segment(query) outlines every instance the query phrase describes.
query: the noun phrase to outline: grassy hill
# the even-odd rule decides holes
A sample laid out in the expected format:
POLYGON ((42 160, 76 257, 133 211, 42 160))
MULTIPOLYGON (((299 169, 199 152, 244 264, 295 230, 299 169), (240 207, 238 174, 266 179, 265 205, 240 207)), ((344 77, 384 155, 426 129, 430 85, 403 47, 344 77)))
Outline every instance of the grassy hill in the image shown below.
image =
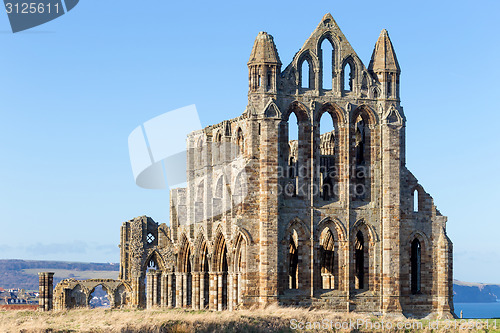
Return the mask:
POLYGON ((89 263, 73 262, 49 261, 14 260, 5 259, 0 261, 0 287, 5 289, 18 288, 29 290, 38 290, 38 272, 49 271, 55 273, 54 278, 54 285, 63 279, 68 278, 82 279, 99 278, 118 278, 119 264, 109 263, 89 263))

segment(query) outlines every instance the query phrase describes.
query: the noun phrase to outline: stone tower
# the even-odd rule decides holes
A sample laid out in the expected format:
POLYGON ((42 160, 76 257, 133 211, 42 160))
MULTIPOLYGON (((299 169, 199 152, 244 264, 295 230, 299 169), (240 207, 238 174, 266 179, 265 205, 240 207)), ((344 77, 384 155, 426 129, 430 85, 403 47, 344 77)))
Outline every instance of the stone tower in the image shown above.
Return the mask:
POLYGON ((381 31, 368 67, 364 66, 331 15, 327 13, 287 67, 283 69, 273 37, 265 32, 258 33, 248 62, 249 76, 248 106, 241 116, 191 133, 187 139, 187 187, 173 190, 170 197, 170 226, 158 224, 146 216, 124 222, 121 233, 121 262, 120 279, 131 289, 130 304, 134 306, 158 306, 221 310, 273 303, 331 308, 338 311, 372 312, 420 317, 451 317, 453 313, 452 290, 452 243, 446 235, 446 220, 405 164, 405 133, 406 119, 400 101, 400 69, 392 43, 386 30, 381 31), (293 128, 298 137, 290 137, 293 128))

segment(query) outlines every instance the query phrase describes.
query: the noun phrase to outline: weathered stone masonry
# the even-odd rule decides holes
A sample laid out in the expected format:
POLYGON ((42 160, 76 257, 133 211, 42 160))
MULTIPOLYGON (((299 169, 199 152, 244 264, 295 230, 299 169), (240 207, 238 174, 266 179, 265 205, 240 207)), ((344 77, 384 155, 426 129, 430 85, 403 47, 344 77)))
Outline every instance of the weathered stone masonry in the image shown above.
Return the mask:
POLYGON ((39 311, 48 311, 52 310, 53 306, 53 278, 54 272, 38 272, 39 278, 39 311))
POLYGON ((123 223, 121 230, 121 258, 120 277, 128 306, 149 307, 176 307, 221 310, 276 303, 330 308, 339 311, 373 312, 422 317, 451 317, 453 312, 452 291, 452 244, 446 234, 446 218, 440 214, 429 195, 405 166, 405 132, 406 120, 399 98, 400 68, 387 31, 382 30, 367 69, 360 60, 330 14, 327 14, 284 70, 272 37, 263 31, 258 34, 250 56, 248 106, 241 116, 191 133, 187 139, 187 187, 170 191, 170 227, 144 216, 123 223), (324 45, 333 47, 331 73, 324 73, 324 45), (320 126, 326 118, 333 126, 333 131, 322 133, 320 126), (289 127, 297 126, 298 138, 289 138, 289 127), (298 124, 288 122, 291 114, 295 115, 298 124))

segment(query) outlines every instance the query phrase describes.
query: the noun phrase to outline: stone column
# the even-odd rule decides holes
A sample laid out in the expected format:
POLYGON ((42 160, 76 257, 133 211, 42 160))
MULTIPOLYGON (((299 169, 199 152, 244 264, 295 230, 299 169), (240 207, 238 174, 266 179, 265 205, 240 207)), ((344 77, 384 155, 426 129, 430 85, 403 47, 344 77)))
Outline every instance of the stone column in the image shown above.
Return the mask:
POLYGON ((339 265, 338 287, 340 291, 346 292, 346 296, 349 297, 349 271, 350 267, 349 248, 349 241, 340 241, 339 244, 340 253, 339 258, 339 262, 338 267, 339 265))
POLYGON ((237 289, 236 302, 239 306, 242 300, 241 299, 242 289, 241 291, 242 285, 242 274, 240 273, 238 273, 236 279, 237 277, 237 281, 236 283, 237 289))
POLYGON ((166 303, 168 308, 172 308, 173 298, 174 296, 172 292, 173 286, 172 282, 173 278, 173 273, 168 273, 167 276, 167 303, 166 303))
POLYGON ((175 273, 176 279, 176 293, 175 295, 176 299, 176 303, 175 307, 177 308, 182 307, 182 273, 175 273))
POLYGON ((453 246, 451 241, 447 236, 443 227, 441 231, 437 242, 435 258, 437 266, 437 310, 435 305, 433 306, 438 315, 438 319, 453 319, 454 310, 453 297, 453 265, 452 267, 453 259, 453 246))
POLYGON ((217 310, 217 287, 216 289, 217 283, 217 274, 213 272, 210 272, 209 275, 210 288, 209 293, 209 309, 212 310, 217 310))
POLYGON ((223 278, 222 273, 217 273, 217 309, 218 311, 222 311, 223 309, 223 278))
POLYGON ((191 307, 194 311, 196 308, 196 302, 195 298, 196 292, 196 284, 197 274, 196 272, 192 272, 191 275, 191 307))
POLYGON ((132 300, 131 305, 135 307, 142 307, 145 305, 141 297, 141 292, 145 290, 142 284, 142 280, 141 273, 136 272, 132 272, 132 300))
POLYGON ((48 311, 52 310, 53 304, 53 278, 54 272, 38 272, 39 278, 39 311, 48 311))
POLYGON ((232 306, 231 310, 237 309, 238 305, 238 291, 239 293, 238 287, 239 273, 235 273, 233 274, 232 283, 232 306))
POLYGON ((182 273, 182 285, 183 283, 182 290, 182 306, 183 308, 187 307, 188 294, 187 281, 187 273, 182 273))
POLYGON ((200 279, 200 274, 199 272, 195 272, 193 276, 194 280, 193 281, 193 286, 192 301, 193 309, 198 310, 200 309, 200 300, 199 293, 200 289, 199 285, 200 279))
MULTIPOLYGON (((277 139, 279 135, 278 131, 284 131, 285 126, 279 126, 277 120, 267 118, 261 121, 260 150, 260 167, 258 176, 260 193, 258 201, 260 225, 258 233, 258 254, 260 258, 258 266, 258 275, 256 274, 257 281, 254 282, 258 288, 259 302, 262 306, 275 302, 278 294, 278 273, 279 269, 278 258, 276 251, 278 244, 278 194, 279 190, 278 179, 278 168, 287 165, 279 156, 278 150, 279 143, 277 139)), ((299 154, 299 160, 304 164, 303 156, 299 154)), ((299 151, 307 150, 308 146, 299 151)))
MULTIPOLYGON (((227 309, 230 311, 234 310, 233 309, 233 294, 234 296, 233 287, 234 286, 233 279, 233 273, 227 273, 227 288, 226 286, 227 292, 227 309)), ((267 77, 266 75, 266 79, 267 81, 267 77)))
POLYGON ((150 270, 148 270, 146 274, 147 283, 146 300, 146 308, 149 309, 153 307, 153 292, 154 276, 154 272, 150 270))
POLYGON ((161 307, 165 307, 167 306, 168 292, 168 273, 166 272, 162 272, 161 277, 161 307))
POLYGON ((199 297, 199 301, 200 309, 204 309, 204 303, 205 299, 204 296, 205 292, 204 288, 205 280, 205 273, 203 272, 200 273, 199 286, 199 291, 200 289, 199 297))
POLYGON ((152 299, 152 303, 153 307, 156 307, 158 305, 159 287, 158 289, 159 283, 159 276, 161 273, 161 271, 153 271, 153 280, 152 299))
MULTIPOLYGON (((400 255, 401 238, 400 240, 401 224, 401 174, 404 151, 404 124, 390 123, 391 119, 388 116, 382 123, 380 127, 381 131, 381 179, 382 183, 381 194, 382 209, 381 252, 381 272, 380 281, 382 289, 382 302, 381 306, 383 314, 390 313, 398 313, 402 317, 402 309, 400 301, 401 283, 400 276, 401 272, 400 255)), ((370 257, 369 261, 370 265, 375 264, 376 249, 372 246, 375 240, 370 238, 370 257)), ((374 270, 370 270, 368 285, 372 288, 374 270)), ((371 130, 370 136, 373 143, 376 138, 376 130, 371 130)), ((371 156, 372 165, 376 165, 374 155, 371 156)), ((371 192, 372 201, 376 197, 376 193, 371 192)), ((375 181, 374 177, 369 178, 370 184, 375 181)))

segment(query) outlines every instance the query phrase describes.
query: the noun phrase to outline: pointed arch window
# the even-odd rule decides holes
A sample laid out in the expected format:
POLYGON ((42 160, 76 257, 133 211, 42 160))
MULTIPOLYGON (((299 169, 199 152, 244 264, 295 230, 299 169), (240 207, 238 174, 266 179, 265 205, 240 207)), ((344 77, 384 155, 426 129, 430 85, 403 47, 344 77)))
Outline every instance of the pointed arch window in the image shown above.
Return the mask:
POLYGON ((196 191, 196 195, 195 208, 194 206, 195 212, 195 222, 200 222, 204 220, 204 197, 205 199, 204 190, 204 181, 202 180, 198 185, 196 191))
POLYGON ((215 145, 214 150, 214 158, 215 162, 220 162, 222 154, 222 143, 221 145, 222 137, 220 129, 219 131, 217 131, 214 137, 214 141, 215 145))
POLYGON ((361 83, 361 89, 364 93, 365 92, 368 90, 368 81, 367 74, 365 73, 363 73, 363 77, 361 83))
POLYGON ((186 273, 186 306, 190 306, 192 303, 192 278, 191 267, 190 252, 188 252, 188 256, 186 270, 185 275, 186 273))
POLYGON ((224 244, 224 248, 222 256, 222 265, 221 269, 222 273, 222 309, 227 309, 228 307, 228 270, 227 253, 227 249, 225 245, 224 244))
POLYGON ((176 301, 177 297, 176 296, 177 291, 176 288, 177 284, 176 281, 176 277, 175 270, 172 275, 171 295, 171 298, 172 306, 175 307, 177 306, 176 301))
POLYGON ((343 70, 343 91, 345 92, 349 92, 353 91, 354 85, 354 68, 353 64, 349 61, 345 63, 343 70))
POLYGON ((219 215, 223 213, 223 199, 224 197, 223 192, 224 188, 223 181, 223 176, 220 176, 217 181, 215 187, 214 195, 213 200, 213 215, 214 217, 219 215))
POLYGON ((279 125, 279 163, 285 167, 284 169, 279 171, 280 184, 283 191, 280 191, 284 198, 300 197, 308 193, 308 188, 309 176, 312 170, 307 153, 310 149, 311 141, 310 142, 311 127, 306 109, 299 102, 293 102, 288 108, 279 125))
POLYGON ((304 58, 306 59, 303 59, 300 65, 300 87, 304 89, 313 89, 314 87, 314 76, 313 71, 312 64, 309 58, 304 58))
POLYGON ((363 235, 361 231, 357 232, 354 247, 355 253, 354 251, 355 261, 355 289, 365 289, 365 244, 363 235))
POLYGON ((393 74, 389 73, 387 75, 387 92, 388 98, 391 98, 393 93, 392 84, 392 75, 393 74))
POLYGON ((363 116, 360 114, 355 118, 356 120, 354 126, 354 153, 353 160, 354 158, 353 180, 354 184, 353 191, 353 196, 356 201, 370 201, 370 135, 369 128, 363 116))
POLYGON ((328 112, 324 112, 321 117, 319 122, 320 132, 320 190, 321 198, 326 201, 334 201, 337 199, 338 181, 338 169, 337 165, 338 153, 338 145, 336 135, 335 121, 333 116, 331 116, 328 112))
POLYGON ((322 289, 335 289, 335 276, 336 264, 335 241, 332 232, 328 229, 322 233, 320 251, 321 274, 322 278, 322 289))
POLYGON ((328 38, 324 38, 320 46, 320 56, 322 75, 322 88, 325 90, 331 90, 333 83, 334 58, 334 48, 332 42, 328 38))
POLYGON ((298 247, 294 239, 293 235, 290 235, 289 241, 288 266, 289 266, 288 271, 289 289, 298 289, 298 247))
POLYGON ((411 245, 411 290, 412 294, 417 294, 421 293, 421 245, 419 239, 414 239, 411 245))
POLYGON ((242 303, 242 296, 244 293, 245 288, 246 258, 245 254, 247 246, 244 238, 241 233, 237 237, 235 249, 236 249, 234 259, 234 269, 235 273, 233 283, 234 281, 234 294, 235 305, 237 306, 242 303))
POLYGON ((288 174, 289 180, 285 188, 285 193, 292 196, 296 196, 298 187, 298 174, 299 168, 298 157, 298 148, 299 144, 298 140, 299 132, 299 127, 298 120, 294 112, 292 112, 289 117, 288 126, 288 149, 289 153, 288 164, 288 174))
POLYGON ((418 212, 419 210, 419 194, 417 189, 415 189, 413 193, 413 208, 414 212, 418 212))
POLYGON ((177 305, 180 307, 185 307, 191 305, 192 297, 192 275, 191 254, 191 250, 185 237, 181 243, 184 243, 177 259, 178 261, 179 273, 182 273, 177 277, 182 280, 180 280, 180 290, 178 290, 180 304, 177 305))
POLYGON ((241 128, 238 128, 236 137, 237 145, 239 149, 239 153, 237 154, 242 154, 244 151, 244 139, 243 132, 241 128))
POLYGON ((214 282, 220 287, 216 289, 215 296, 216 297, 218 310, 223 310, 228 308, 228 271, 227 250, 226 243, 223 235, 220 232, 216 238, 215 254, 216 258, 215 265, 216 279, 214 282), (222 289, 220 288, 222 283, 222 289))
POLYGON ((357 165, 364 165, 365 163, 365 147, 366 143, 365 128, 365 123, 362 117, 358 117, 355 124, 355 141, 356 157, 355 155, 357 165))

